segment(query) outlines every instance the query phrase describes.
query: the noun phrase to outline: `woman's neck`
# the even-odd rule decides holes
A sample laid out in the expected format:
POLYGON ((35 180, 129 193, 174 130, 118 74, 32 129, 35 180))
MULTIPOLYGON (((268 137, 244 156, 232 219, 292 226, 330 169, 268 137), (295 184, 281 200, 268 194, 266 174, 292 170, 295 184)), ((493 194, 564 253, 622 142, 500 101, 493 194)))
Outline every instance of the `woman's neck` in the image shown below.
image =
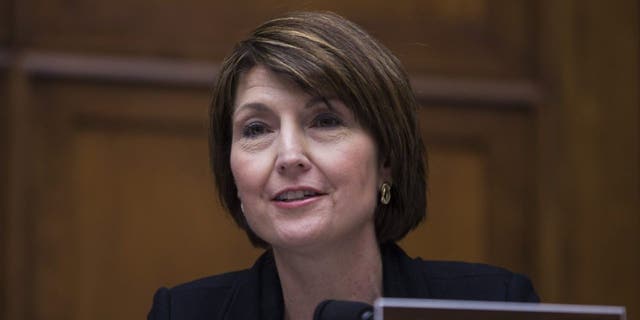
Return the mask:
POLYGON ((304 254, 294 253, 288 250, 279 250, 274 247, 274 254, 283 292, 285 312, 285 319, 295 320, 304 319, 311 319, 316 306, 324 300, 329 299, 359 301, 371 304, 382 292, 382 263, 378 245, 374 235, 372 240, 343 243, 339 246, 304 254))

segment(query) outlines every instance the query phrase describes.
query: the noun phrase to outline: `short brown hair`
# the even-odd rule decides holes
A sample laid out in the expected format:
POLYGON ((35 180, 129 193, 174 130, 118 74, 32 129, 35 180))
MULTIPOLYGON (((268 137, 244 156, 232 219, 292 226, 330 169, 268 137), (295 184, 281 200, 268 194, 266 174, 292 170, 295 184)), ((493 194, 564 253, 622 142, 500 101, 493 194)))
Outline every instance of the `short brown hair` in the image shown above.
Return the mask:
POLYGON ((234 109, 235 95, 240 75, 259 64, 294 81, 303 90, 314 96, 337 98, 353 111, 357 120, 373 137, 379 149, 379 161, 390 168, 392 180, 391 201, 388 205, 377 204, 375 215, 375 225, 378 242, 396 241, 401 239, 424 219, 426 212, 426 172, 425 151, 416 117, 417 103, 406 74, 397 58, 386 48, 369 35, 359 26, 334 13, 324 12, 295 12, 266 22, 260 26, 245 40, 237 44, 233 51, 223 62, 214 89, 210 112, 210 158, 221 201, 239 226, 244 229, 255 246, 268 247, 267 243, 256 235, 250 228, 242 212, 230 164, 232 133, 232 116, 234 109))

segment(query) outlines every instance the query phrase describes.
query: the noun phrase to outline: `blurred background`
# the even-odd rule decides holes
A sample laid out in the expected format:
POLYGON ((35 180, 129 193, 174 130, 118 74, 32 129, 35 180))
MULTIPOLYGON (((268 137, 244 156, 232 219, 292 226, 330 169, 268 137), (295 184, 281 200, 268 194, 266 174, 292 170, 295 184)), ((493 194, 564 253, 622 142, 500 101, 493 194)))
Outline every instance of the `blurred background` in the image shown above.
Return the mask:
POLYGON ((421 105, 420 120, 430 159, 429 211, 427 222, 401 243, 411 255, 432 259, 449 259, 492 263, 530 276, 544 302, 626 305, 631 318, 640 317, 639 90, 639 1, 562 0, 558 1, 510 0, 385 1, 207 0, 163 1, 155 0, 0 0, 0 319, 144 319, 156 289, 216 273, 249 267, 261 251, 253 248, 220 207, 208 163, 206 125, 210 90, 219 64, 235 43, 264 20, 292 10, 332 10, 356 22, 388 46, 405 64, 421 105))

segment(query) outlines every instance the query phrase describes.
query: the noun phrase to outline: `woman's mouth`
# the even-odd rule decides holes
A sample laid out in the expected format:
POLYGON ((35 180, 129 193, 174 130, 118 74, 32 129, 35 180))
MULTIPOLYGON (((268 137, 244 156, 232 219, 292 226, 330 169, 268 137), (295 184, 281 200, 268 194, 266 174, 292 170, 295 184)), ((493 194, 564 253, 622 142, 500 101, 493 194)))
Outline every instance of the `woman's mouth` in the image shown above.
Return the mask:
POLYGON ((311 190, 299 190, 295 191, 287 191, 279 194, 274 200, 279 201, 288 202, 302 200, 313 197, 318 195, 320 194, 316 192, 311 190))

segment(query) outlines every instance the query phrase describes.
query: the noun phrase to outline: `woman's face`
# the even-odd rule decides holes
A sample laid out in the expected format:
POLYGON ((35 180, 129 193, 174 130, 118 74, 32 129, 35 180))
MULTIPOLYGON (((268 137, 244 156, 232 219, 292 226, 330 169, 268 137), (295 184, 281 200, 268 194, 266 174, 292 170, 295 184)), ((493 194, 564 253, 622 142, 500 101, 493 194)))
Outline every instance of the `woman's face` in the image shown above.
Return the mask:
POLYGON ((374 215, 379 185, 389 177, 388 170, 378 164, 377 149, 373 139, 357 122, 352 112, 340 101, 329 97, 326 101, 307 94, 291 81, 274 73, 262 66, 257 66, 244 73, 239 79, 233 116, 233 133, 230 162, 245 216, 251 228, 256 234, 275 248, 305 248, 342 243, 346 241, 375 240, 374 215))

